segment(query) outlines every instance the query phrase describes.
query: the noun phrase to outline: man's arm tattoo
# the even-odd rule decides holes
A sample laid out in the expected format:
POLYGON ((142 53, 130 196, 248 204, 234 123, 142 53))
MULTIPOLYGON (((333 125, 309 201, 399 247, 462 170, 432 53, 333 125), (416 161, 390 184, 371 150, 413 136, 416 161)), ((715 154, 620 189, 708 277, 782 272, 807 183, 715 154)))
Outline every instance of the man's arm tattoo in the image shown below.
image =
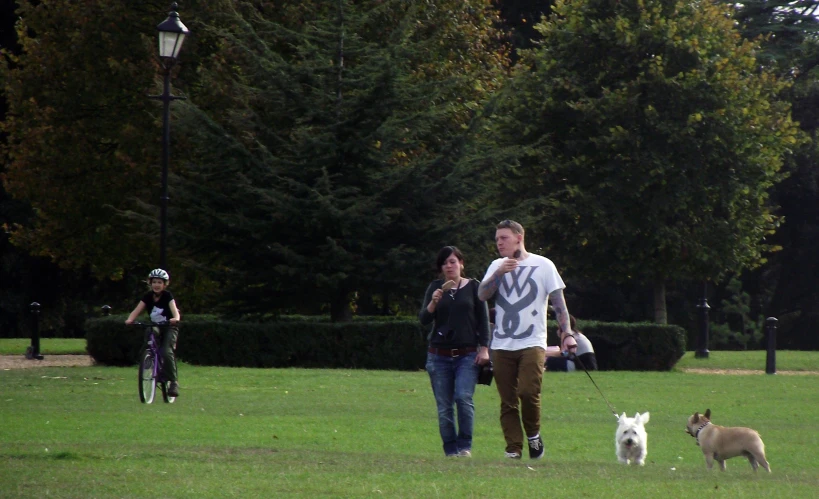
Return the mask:
POLYGON ((555 313, 556 319, 560 327, 560 336, 562 340, 564 334, 571 334, 569 314, 562 289, 557 289, 550 294, 549 297, 555 313))
POLYGON ((478 292, 478 296, 481 301, 486 301, 490 299, 495 294, 501 283, 501 278, 494 273, 491 277, 481 282, 479 286, 478 292))

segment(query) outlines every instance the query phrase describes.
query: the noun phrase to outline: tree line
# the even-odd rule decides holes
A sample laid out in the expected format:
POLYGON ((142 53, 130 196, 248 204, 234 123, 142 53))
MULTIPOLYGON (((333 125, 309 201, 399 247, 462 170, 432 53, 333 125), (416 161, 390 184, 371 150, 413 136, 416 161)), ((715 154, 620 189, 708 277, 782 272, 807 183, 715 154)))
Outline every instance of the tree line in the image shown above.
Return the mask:
MULTIPOLYGON (((221 0, 180 4, 180 18, 192 30, 173 75, 174 91, 188 98, 172 104, 168 269, 183 309, 265 319, 281 313, 329 313, 334 320, 347 320, 354 314, 415 313, 426 283, 434 276, 433 257, 439 247, 452 243, 465 250, 469 274, 478 278, 494 256, 492 236, 496 221, 512 217, 525 224, 529 246, 555 260, 567 280, 570 309, 589 319, 668 321, 690 326, 694 302, 707 282, 717 320, 744 329, 752 316, 777 315, 795 345, 812 346, 806 334, 819 317, 819 296, 811 278, 816 244, 815 94, 816 28, 813 3, 565 0, 552 3, 478 0, 406 1, 402 0, 266 1, 221 0), (747 308, 719 307, 747 291, 753 296, 747 308)), ((3 46, 3 224, 3 328, 17 328, 29 300, 48 302, 53 327, 69 327, 108 299, 125 308, 142 289, 140 281, 157 260, 161 110, 148 96, 161 85, 153 27, 166 16, 167 6, 158 2, 128 3, 110 0, 37 2, 17 1, 13 38, 3 46)))

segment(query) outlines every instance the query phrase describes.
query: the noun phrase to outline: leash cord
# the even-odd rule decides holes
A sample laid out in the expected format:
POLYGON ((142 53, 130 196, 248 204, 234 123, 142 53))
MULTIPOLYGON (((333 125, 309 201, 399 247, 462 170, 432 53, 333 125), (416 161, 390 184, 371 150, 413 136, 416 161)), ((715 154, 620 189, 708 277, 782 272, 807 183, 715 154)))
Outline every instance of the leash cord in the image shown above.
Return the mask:
POLYGON ((606 398, 596 383, 593 379, 583 363, 580 359, 579 356, 575 355, 575 362, 579 363, 593 384, 600 394, 601 396, 608 406, 615 418, 620 419, 613 407, 606 398))

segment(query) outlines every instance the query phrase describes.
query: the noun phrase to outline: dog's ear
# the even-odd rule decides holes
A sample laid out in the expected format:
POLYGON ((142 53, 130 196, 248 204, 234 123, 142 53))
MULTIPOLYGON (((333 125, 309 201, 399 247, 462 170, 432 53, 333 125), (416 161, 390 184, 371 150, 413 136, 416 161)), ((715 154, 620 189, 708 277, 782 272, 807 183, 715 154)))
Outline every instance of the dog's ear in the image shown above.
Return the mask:
POLYGON ((618 417, 618 421, 622 421, 623 420, 627 417, 625 412, 624 412, 618 417))
POLYGON ((695 412, 693 416, 692 424, 693 423, 697 423, 699 420, 699 413, 697 412, 695 412))
POLYGON ((710 420, 711 413, 710 409, 711 408, 707 409, 704 415, 704 417, 710 420))

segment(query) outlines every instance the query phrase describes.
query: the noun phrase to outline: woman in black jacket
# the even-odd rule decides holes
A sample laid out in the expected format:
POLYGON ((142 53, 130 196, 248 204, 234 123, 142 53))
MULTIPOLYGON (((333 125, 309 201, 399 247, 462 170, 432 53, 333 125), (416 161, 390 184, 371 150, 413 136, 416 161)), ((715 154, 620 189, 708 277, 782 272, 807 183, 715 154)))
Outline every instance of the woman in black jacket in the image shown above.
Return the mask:
POLYGON ((489 362, 488 346, 490 341, 487 304, 478 299, 477 292, 479 281, 463 277, 464 261, 462 253, 455 246, 446 246, 439 251, 435 265, 443 273, 443 278, 432 281, 427 289, 419 317, 423 325, 432 324, 426 364, 438 410, 439 428, 445 456, 471 457, 474 412, 473 396, 481 366, 489 362), (457 407, 457 426, 456 430, 454 407, 457 407))

